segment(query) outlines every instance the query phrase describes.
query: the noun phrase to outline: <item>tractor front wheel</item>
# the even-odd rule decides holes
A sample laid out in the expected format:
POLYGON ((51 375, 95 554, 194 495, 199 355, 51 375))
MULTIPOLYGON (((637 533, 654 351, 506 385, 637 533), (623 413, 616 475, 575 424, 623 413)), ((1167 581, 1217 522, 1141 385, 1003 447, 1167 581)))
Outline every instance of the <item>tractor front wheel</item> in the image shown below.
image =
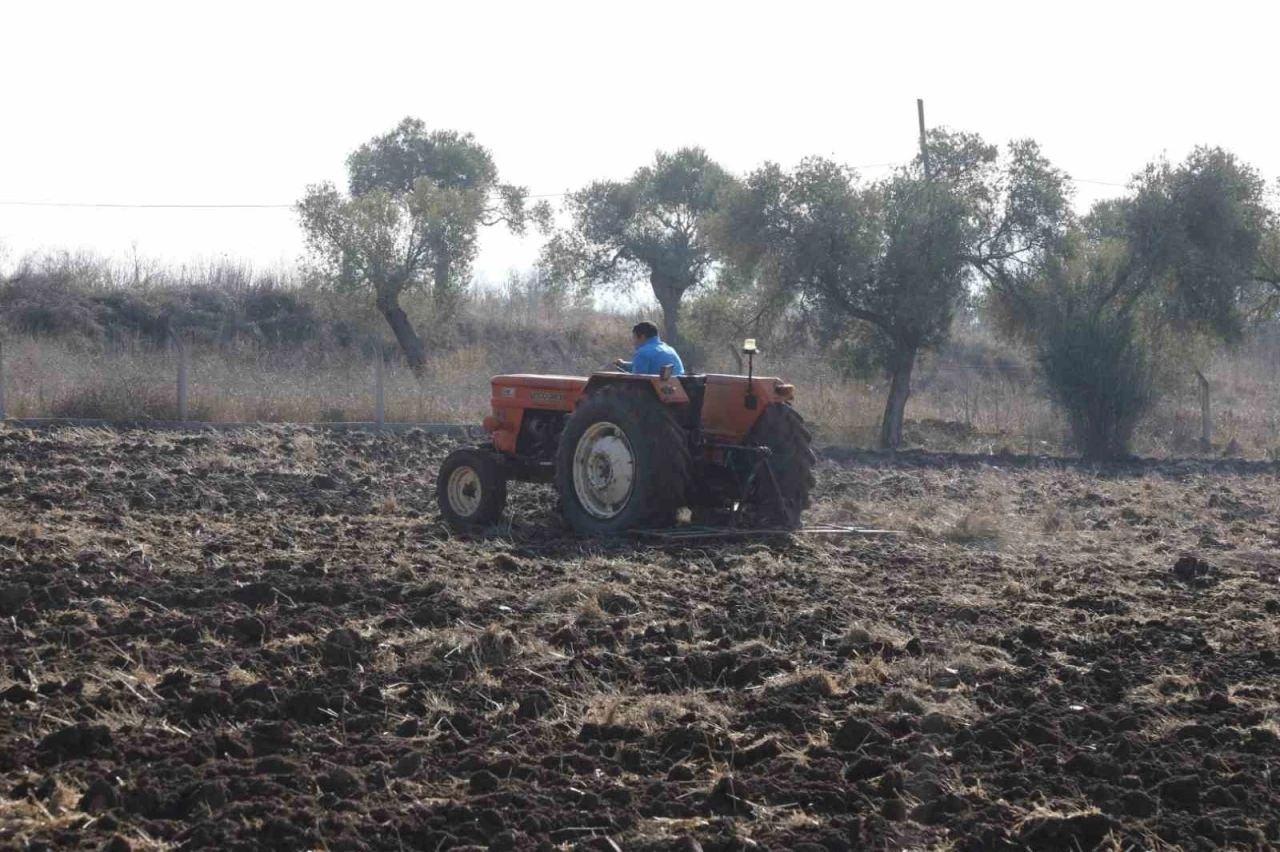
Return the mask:
POLYGON ((501 518, 507 498, 507 481, 502 458, 498 453, 467 448, 453 451, 441 466, 437 480, 437 500, 440 512, 445 521, 457 529, 479 528, 492 525, 501 518))
POLYGON ((667 407, 647 388, 619 384, 608 386, 586 398, 569 419, 561 437, 556 464, 556 485, 563 517, 577 533, 589 535, 613 535, 640 526, 664 526, 673 522, 677 511, 685 505, 692 465, 687 434, 667 407))

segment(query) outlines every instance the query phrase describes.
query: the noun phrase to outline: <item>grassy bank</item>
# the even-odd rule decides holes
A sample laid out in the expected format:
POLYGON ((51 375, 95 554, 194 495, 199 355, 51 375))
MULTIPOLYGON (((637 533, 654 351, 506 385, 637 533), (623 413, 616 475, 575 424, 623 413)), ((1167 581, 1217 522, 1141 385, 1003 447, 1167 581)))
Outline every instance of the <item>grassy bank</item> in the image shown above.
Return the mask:
MULTIPOLYGON (((502 372, 588 373, 630 350, 627 329, 637 314, 602 311, 539 291, 535 283, 514 279, 501 287, 470 290, 445 315, 425 297, 407 300, 406 309, 429 345, 427 377, 419 380, 405 366, 381 317, 361 294, 336 294, 304 279, 291 280, 227 266, 142 272, 61 257, 13 275, 0 287, 8 416, 115 419, 174 419, 176 415, 177 337, 190 345, 188 412, 191 419, 217 421, 308 422, 369 420, 374 415, 374 359, 385 356, 386 414, 391 421, 476 423, 488 411, 489 377, 502 372)), ((971 452, 1065 453, 1063 421, 1043 393, 1029 357, 996 340, 978 323, 958 325, 947 348, 924 357, 914 378, 905 437, 908 445, 971 452)), ((1204 370, 1211 381, 1215 452, 1270 458, 1280 446, 1280 334, 1264 330, 1242 349, 1215 353, 1204 370)), ((823 441, 869 446, 877 434, 886 389, 882 381, 843 377, 817 347, 777 343, 756 362, 759 369, 795 382, 799 405, 823 441)), ((1167 390, 1139 433, 1136 450, 1145 455, 1189 455, 1199 452, 1200 412, 1194 377, 1167 390)), ((703 370, 737 372, 725 340, 695 340, 691 355, 703 370)))

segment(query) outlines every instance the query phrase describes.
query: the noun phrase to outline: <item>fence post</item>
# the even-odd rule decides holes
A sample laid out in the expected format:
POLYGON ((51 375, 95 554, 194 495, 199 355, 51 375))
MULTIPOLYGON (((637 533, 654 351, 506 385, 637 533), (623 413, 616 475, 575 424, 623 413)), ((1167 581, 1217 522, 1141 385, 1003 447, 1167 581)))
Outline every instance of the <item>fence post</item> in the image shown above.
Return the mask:
POLYGON ((185 423, 188 419, 188 369, 189 347, 184 336, 178 335, 176 339, 179 357, 177 383, 177 415, 179 421, 185 423))
POLYGON ((6 419, 5 388, 4 357, 3 359, 3 342, 0 340, 0 423, 6 419))
POLYGON ((1212 423, 1210 393, 1210 386, 1206 376, 1201 371, 1197 370, 1196 375, 1198 381, 1201 411, 1201 428, 1200 451, 1205 454, 1212 453, 1212 423))
POLYGON ((380 351, 376 356, 375 365, 375 430, 381 433, 385 420, 384 370, 384 360, 380 351))

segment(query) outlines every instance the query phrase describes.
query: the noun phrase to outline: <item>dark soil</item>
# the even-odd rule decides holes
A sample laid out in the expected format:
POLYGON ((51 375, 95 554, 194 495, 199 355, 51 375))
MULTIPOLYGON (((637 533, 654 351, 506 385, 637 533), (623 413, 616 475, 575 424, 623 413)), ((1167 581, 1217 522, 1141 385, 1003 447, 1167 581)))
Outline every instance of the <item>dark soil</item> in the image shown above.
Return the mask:
POLYGON ((0 847, 34 849, 862 849, 1268 849, 1280 844, 1280 514, 1275 469, 1146 465, 1107 470, 1025 460, 918 458, 901 465, 851 456, 822 462, 812 519, 903 529, 902 539, 780 539, 671 546, 574 539, 551 513, 547 489, 514 486, 508 519, 488 537, 457 538, 441 525, 433 506, 434 472, 451 444, 425 435, 334 435, 275 429, 229 435, 0 430, 0 847))

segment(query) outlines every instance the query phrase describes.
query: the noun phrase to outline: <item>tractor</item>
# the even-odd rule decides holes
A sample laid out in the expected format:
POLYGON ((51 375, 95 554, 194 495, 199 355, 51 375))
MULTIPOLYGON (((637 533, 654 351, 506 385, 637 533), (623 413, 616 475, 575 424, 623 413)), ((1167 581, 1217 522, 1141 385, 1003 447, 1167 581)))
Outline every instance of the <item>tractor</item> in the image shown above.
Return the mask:
POLYGON ((778 379, 754 376, 755 340, 747 339, 742 349, 748 360, 748 376, 708 374, 673 376, 669 367, 654 375, 598 371, 587 377, 516 374, 492 377, 492 412, 483 422, 490 441, 481 446, 456 450, 447 457, 438 473, 437 500, 443 518, 456 529, 481 528, 497 523, 505 507, 508 481, 548 483, 554 486, 563 518, 579 535, 610 536, 637 529, 669 527, 680 520, 738 525, 746 518, 769 527, 798 528, 814 483, 812 437, 792 403, 795 387, 778 379))

